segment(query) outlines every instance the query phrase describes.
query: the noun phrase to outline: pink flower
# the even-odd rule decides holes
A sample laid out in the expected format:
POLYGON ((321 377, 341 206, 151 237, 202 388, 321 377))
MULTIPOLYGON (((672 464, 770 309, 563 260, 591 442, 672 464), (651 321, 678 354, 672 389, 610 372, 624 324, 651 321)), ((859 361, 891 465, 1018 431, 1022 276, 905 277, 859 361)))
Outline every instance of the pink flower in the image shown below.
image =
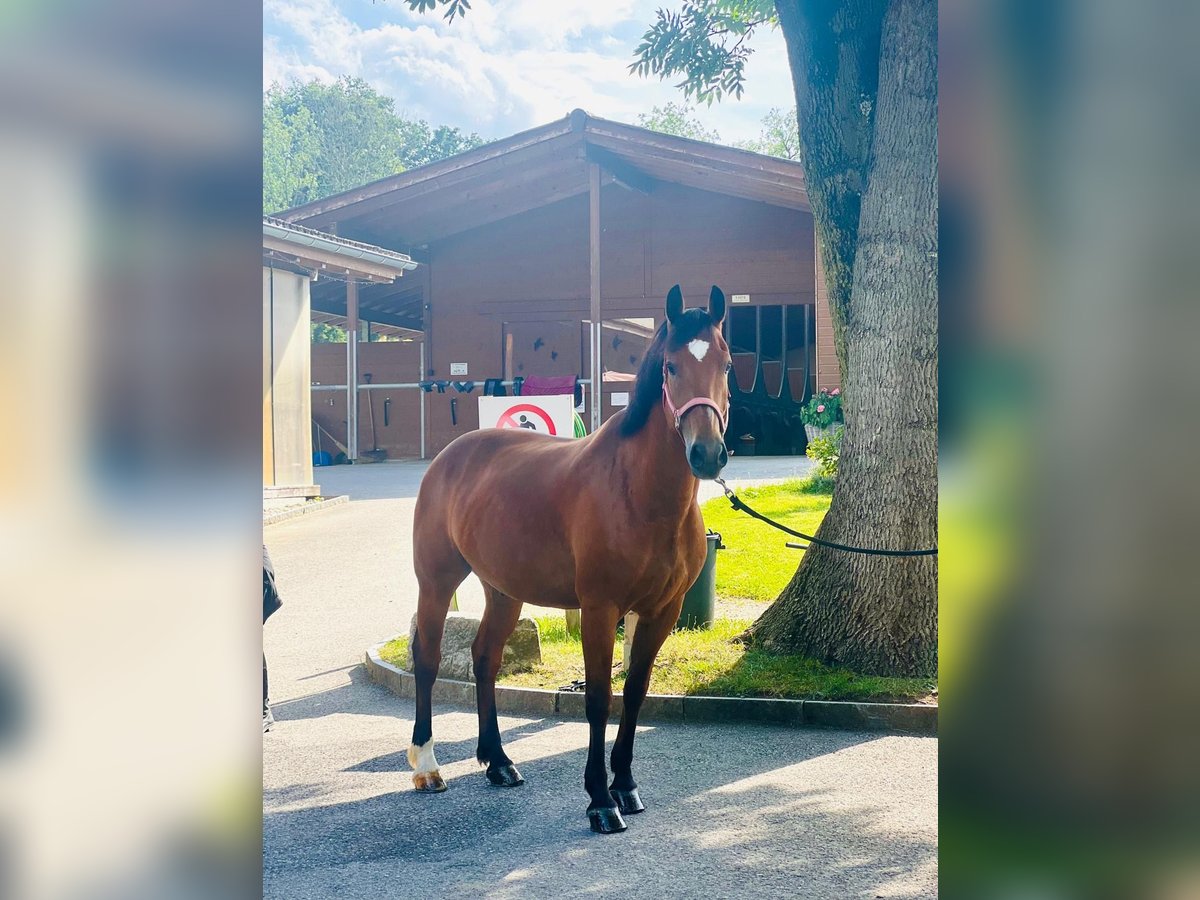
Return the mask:
POLYGON ((822 413, 824 412, 826 408, 824 404, 819 404, 816 409, 818 413, 822 413))
POLYGON ((840 388, 836 388, 831 392, 831 396, 839 396, 840 394, 840 388))

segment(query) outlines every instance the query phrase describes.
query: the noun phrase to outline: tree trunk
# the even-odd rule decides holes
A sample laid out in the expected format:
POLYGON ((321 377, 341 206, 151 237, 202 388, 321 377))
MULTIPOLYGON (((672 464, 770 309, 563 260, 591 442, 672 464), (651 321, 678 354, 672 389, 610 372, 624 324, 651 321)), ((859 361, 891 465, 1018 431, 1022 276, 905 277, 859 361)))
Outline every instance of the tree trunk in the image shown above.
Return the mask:
MULTIPOLYGON (((855 241, 850 295, 841 312, 844 345, 843 378, 846 424, 838 478, 831 508, 817 535, 843 543, 892 550, 932 547, 937 541, 937 346, 936 223, 937 219, 936 0, 893 0, 883 20, 869 167, 855 241)), ((812 546, 785 591, 749 632, 752 643, 774 652, 802 653, 865 673, 932 676, 937 668, 937 557, 881 557, 849 553, 812 546)), ((798 105, 804 110, 799 91, 829 89, 797 79, 798 105)), ((825 235, 817 203, 813 203, 819 234, 825 235)))
POLYGON ((820 242, 840 370, 846 370, 844 328, 851 292, 862 197, 867 182, 878 75, 881 29, 887 0, 776 0, 776 8, 787 47, 794 86, 805 180, 820 242))

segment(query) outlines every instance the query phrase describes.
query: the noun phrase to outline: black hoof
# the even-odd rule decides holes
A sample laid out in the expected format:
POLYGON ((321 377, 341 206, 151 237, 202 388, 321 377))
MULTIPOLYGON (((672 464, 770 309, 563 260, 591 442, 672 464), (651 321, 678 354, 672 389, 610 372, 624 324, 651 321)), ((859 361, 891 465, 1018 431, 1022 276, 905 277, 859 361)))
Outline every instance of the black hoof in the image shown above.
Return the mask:
POLYGON ((493 785, 508 787, 518 786, 523 784, 524 780, 517 769, 511 764, 497 767, 489 767, 486 771, 487 780, 493 785))
POLYGON ((634 789, 626 791, 613 789, 610 792, 620 812, 626 814, 636 814, 644 811, 645 807, 640 798, 638 791, 635 787, 634 789))
POLYGON ((588 815, 592 831, 602 834, 621 832, 628 828, 618 808, 598 808, 588 810, 588 815))

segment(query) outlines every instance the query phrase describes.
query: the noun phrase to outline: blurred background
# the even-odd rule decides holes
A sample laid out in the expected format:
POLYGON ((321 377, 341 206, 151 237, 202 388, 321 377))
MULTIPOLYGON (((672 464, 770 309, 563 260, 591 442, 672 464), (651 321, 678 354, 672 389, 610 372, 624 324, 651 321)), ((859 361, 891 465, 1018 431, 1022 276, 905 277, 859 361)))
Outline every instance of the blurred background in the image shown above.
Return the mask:
MULTIPOLYGON (((0 897, 228 897, 260 893, 260 753, 257 698, 261 626, 253 599, 259 539, 260 193, 261 10, 234 3, 16 2, 0 7, 0 238, 4 253, 0 339, 0 559, 0 897)), ((1200 483, 1196 470, 1199 309, 1195 280, 1200 192, 1196 4, 942 2, 941 9, 941 525, 942 885, 946 897, 1200 897, 1200 580, 1193 565, 1200 483)))
POLYGON ((945 3, 940 6, 940 299, 941 692, 943 712, 940 791, 941 886, 949 897, 1200 897, 1200 766, 1200 628, 1200 582, 1193 564, 1200 482, 1195 471, 1198 399, 1197 208, 1197 8, 1196 4, 1060 3, 945 3))
POLYGON ((145 897, 257 895, 260 889, 260 752, 257 702, 261 625, 254 603, 260 522, 256 456, 259 452, 260 292, 260 9, 244 3, 11 1, 0 6, 0 231, 3 254, 0 343, 0 559, 0 897, 145 897))

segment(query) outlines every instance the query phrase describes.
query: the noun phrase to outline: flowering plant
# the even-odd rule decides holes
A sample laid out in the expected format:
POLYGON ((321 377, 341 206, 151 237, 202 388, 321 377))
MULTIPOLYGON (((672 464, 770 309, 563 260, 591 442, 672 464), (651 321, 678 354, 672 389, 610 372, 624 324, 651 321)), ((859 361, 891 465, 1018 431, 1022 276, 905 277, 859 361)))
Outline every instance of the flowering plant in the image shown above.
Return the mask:
POLYGON ((803 422, 816 428, 825 429, 843 420, 841 393, 840 389, 836 388, 831 391, 822 390, 815 394, 801 409, 801 418, 803 422))

